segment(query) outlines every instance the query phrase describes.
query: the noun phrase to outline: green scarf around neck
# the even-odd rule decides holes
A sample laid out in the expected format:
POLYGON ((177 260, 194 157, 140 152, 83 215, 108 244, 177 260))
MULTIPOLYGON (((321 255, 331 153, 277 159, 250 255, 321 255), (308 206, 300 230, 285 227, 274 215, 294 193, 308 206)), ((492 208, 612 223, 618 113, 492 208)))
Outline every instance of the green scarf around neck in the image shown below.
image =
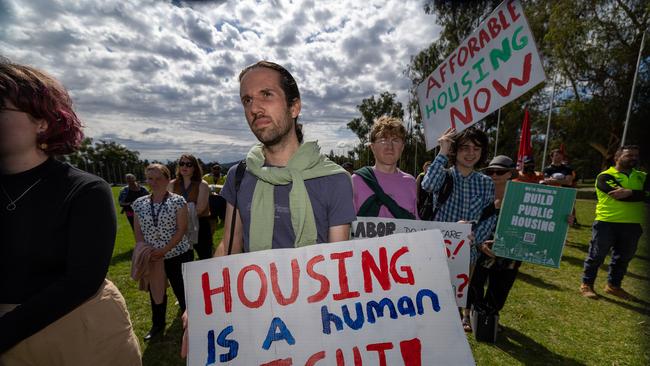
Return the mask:
POLYGON ((274 186, 292 184, 289 199, 292 226, 296 237, 294 247, 300 247, 317 243, 317 230, 310 200, 304 181, 310 179, 342 173, 347 173, 344 169, 320 154, 320 148, 316 141, 304 142, 289 161, 286 167, 278 167, 264 166, 265 158, 262 144, 255 145, 249 152, 246 159, 247 169, 258 178, 252 199, 249 244, 250 251, 272 249, 272 244, 275 214, 274 193, 274 186))

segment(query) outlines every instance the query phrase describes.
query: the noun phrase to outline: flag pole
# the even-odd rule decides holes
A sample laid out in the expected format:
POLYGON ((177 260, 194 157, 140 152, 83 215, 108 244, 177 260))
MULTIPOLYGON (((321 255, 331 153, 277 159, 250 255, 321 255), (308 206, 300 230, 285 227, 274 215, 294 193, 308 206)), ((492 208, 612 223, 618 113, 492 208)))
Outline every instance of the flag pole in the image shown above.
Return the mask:
POLYGON ((625 146, 625 143, 629 120, 634 97, 636 84, 640 62, 642 57, 642 53, 644 46, 646 31, 644 31, 642 37, 641 44, 636 65, 631 94, 627 110, 626 118, 624 126, 624 129, 621 141, 621 146, 625 146))
POLYGON ((497 153, 498 143, 499 135, 499 131, 501 116, 501 108, 499 108, 498 111, 497 130, 496 132, 495 145, 494 157, 496 157, 497 153))
POLYGON ((550 126, 552 114, 553 105, 555 90, 556 81, 556 77, 555 76, 553 77, 552 92, 548 115, 547 125, 544 148, 542 164, 541 169, 543 170, 545 166, 545 161, 547 153, 548 145, 550 130, 550 126))

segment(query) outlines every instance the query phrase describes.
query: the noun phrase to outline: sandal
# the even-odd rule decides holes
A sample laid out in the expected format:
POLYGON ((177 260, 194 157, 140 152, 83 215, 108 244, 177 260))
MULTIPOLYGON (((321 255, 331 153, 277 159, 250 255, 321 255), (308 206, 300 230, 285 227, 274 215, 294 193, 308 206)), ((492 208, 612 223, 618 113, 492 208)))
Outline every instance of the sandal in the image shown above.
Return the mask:
POLYGON ((464 317, 462 320, 462 325, 465 332, 472 332, 472 329, 470 319, 469 317, 464 317))

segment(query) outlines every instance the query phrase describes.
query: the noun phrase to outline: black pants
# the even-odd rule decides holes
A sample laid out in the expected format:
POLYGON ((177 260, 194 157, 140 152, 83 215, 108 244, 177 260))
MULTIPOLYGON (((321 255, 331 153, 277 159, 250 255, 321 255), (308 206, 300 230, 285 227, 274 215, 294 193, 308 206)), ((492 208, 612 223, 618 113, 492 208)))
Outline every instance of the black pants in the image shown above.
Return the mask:
POLYGON ((129 216, 127 215, 126 217, 132 229, 133 232, 134 229, 134 216, 129 216))
POLYGON ((213 257, 213 244, 212 235, 209 218, 207 217, 200 217, 199 222, 198 243, 194 245, 194 249, 196 252, 199 259, 207 259, 213 257))
MULTIPOLYGON (((182 274, 182 263, 193 261, 193 252, 189 249, 187 252, 169 259, 164 259, 164 265, 167 278, 178 301, 181 310, 185 312, 186 306, 184 291, 184 286, 182 274)), ((165 327, 167 300, 166 294, 162 304, 155 304, 150 292, 150 298, 152 310, 152 322, 154 327, 165 327)))
MULTIPOLYGON (((507 298, 516 278, 521 262, 498 258, 498 262, 488 269, 482 265, 483 261, 479 259, 472 276, 469 287, 468 296, 467 307, 479 303, 485 304, 499 312, 504 306, 507 298), (487 281, 487 291, 483 290, 487 281)), ((483 255, 481 259, 485 259, 483 255)))

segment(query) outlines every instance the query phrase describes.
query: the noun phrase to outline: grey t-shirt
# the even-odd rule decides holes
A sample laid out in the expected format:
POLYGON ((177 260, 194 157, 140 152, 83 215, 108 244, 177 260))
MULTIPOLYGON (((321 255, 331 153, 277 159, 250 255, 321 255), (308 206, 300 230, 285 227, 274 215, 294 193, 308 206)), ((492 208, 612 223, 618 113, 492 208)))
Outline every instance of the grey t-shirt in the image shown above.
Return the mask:
MULTIPOLYGON (((317 243, 328 243, 329 227, 348 224, 356 219, 356 214, 353 205, 353 194, 350 176, 344 173, 306 180, 305 184, 311 203, 317 229, 317 243)), ((287 185, 275 186, 274 191, 275 215, 272 248, 294 248, 295 235, 292 226, 289 205, 289 195, 292 185, 291 183, 287 185)), ((245 252, 249 252, 249 231, 256 228, 250 228, 251 218, 251 204, 257 178, 247 170, 242 180, 237 196, 237 204, 244 227, 243 233, 244 247, 245 252)), ((235 194, 235 179, 237 165, 233 165, 228 172, 227 178, 221 193, 228 203, 234 206, 235 194)))

